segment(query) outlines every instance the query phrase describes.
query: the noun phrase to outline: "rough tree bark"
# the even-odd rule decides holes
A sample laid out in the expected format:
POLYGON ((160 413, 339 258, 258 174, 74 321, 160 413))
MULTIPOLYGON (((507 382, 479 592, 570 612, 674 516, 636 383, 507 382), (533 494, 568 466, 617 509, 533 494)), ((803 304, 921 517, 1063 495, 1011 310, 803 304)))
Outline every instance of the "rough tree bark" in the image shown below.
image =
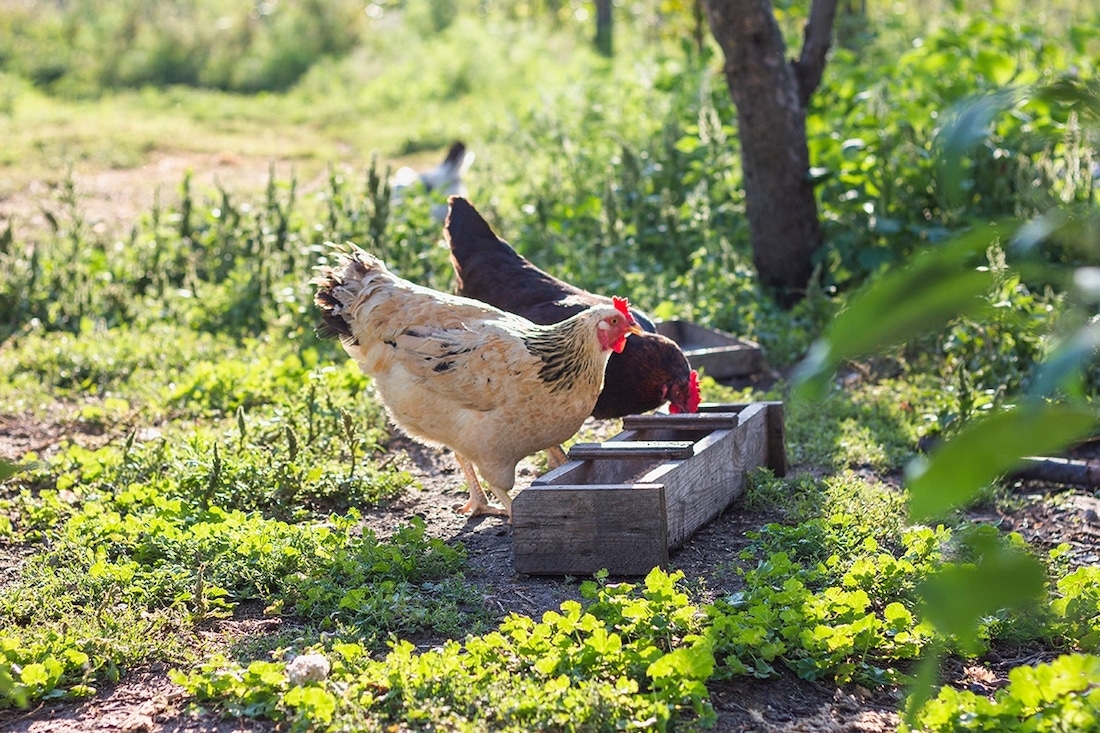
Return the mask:
POLYGON ((611 57, 613 53, 612 10, 612 0, 596 0, 596 33, 594 41, 598 52, 607 57, 611 57))
POLYGON ((748 219, 755 266, 763 284, 773 290, 777 301, 788 307, 802 298, 813 271, 812 257, 823 241, 809 168, 809 158, 805 124, 807 103, 821 81, 831 40, 837 0, 813 0, 799 59, 787 62, 785 41, 776 21, 770 0, 706 0, 710 29, 725 54, 725 75, 737 112, 748 219))

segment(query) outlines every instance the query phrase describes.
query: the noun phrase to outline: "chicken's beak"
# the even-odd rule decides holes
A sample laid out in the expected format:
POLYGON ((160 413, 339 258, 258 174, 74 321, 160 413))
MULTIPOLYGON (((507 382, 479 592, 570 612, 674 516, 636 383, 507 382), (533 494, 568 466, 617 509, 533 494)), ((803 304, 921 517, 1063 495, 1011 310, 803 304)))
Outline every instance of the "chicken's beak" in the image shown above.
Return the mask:
POLYGON ((644 333, 643 329, 636 323, 632 323, 627 333, 630 334, 640 335, 644 333))
POLYGON ((632 334, 639 334, 643 333, 642 329, 638 326, 636 322, 631 322, 627 328, 611 347, 615 353, 621 353, 625 348, 628 337, 632 334))

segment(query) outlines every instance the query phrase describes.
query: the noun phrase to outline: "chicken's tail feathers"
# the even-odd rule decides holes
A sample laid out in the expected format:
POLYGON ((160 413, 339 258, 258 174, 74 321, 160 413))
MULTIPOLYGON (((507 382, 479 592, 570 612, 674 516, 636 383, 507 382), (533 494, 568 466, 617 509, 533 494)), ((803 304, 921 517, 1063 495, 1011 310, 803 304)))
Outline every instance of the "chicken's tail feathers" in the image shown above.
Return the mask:
POLYGON ((336 260, 335 264, 324 264, 315 268, 318 274, 309 282, 324 290, 331 291, 335 288, 364 280, 372 273, 381 273, 390 274, 383 261, 350 242, 342 244, 328 242, 327 246, 333 251, 336 260))
POLYGON ((466 164, 467 152, 467 148, 462 140, 456 140, 451 144, 443 164, 453 168, 458 169, 466 164))
POLYGON ((362 288, 365 281, 375 274, 389 274, 388 270, 380 259, 350 243, 344 244, 328 243, 336 254, 336 263, 316 267, 317 275, 309 282, 318 287, 313 301, 322 311, 322 321, 315 330, 320 338, 339 338, 345 341, 354 341, 347 318, 348 312, 347 305, 362 288))
MULTIPOLYGON (((334 307, 330 307, 324 314, 321 321, 315 329, 316 336, 322 339, 339 339, 343 341, 354 342, 354 337, 351 332, 349 324, 341 315, 337 315, 334 307)), ((321 296, 318 296, 317 303, 323 310, 326 306, 322 302, 321 296)))
POLYGON ((441 191, 445 193, 459 193, 465 190, 462 184, 462 179, 472 165, 476 156, 473 152, 468 150, 462 141, 456 140, 451 145, 443 162, 434 168, 421 172, 418 177, 427 191, 441 191))
POLYGON ((466 259, 479 252, 496 252, 506 247, 511 250, 509 245, 498 237, 488 223, 467 199, 460 196, 450 196, 449 201, 449 210, 444 223, 444 236, 450 248, 453 260, 460 268, 466 259))
POLYGON ((487 238, 493 241, 499 239, 488 223, 468 200, 464 197, 455 195, 449 197, 449 210, 444 225, 445 233, 450 234, 449 239, 459 238, 459 245, 487 238))

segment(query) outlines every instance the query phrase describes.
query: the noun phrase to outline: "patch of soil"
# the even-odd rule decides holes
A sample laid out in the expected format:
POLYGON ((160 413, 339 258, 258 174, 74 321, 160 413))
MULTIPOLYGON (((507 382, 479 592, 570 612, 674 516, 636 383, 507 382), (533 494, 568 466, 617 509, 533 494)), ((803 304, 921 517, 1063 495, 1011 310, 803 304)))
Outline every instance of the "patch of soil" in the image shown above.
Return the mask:
POLYGON ((187 710, 184 690, 169 682, 162 671, 144 671, 130 674, 125 680, 113 688, 80 704, 43 704, 28 711, 0 713, 0 725, 12 733, 133 733, 159 731, 185 732, 206 731, 221 733, 276 730, 273 723, 256 724, 248 720, 221 721, 199 711, 187 710))
MULTIPOLYGON (((153 155, 146 164, 137 168, 88 170, 76 165, 72 171, 71 179, 79 200, 79 214, 85 224, 101 235, 117 231, 122 226, 128 227, 149 213, 158 199, 165 206, 178 203, 183 179, 190 172, 192 196, 202 197, 221 188, 241 195, 264 190, 274 170, 277 183, 289 181, 294 171, 290 164, 226 153, 174 153, 153 155)), ((46 212, 64 220, 66 206, 58 197, 64 183, 65 171, 59 171, 55 179, 31 181, 20 189, 5 192, 0 188, 0 222, 11 221, 18 232, 45 230, 49 225, 46 212)), ((306 183, 305 190, 320 183, 321 178, 306 183)))
POLYGON ((1062 544, 1068 545, 1067 559, 1072 566, 1080 567, 1100 564, 1100 499, 1085 489, 1061 486, 1030 486, 1021 497, 1021 505, 1019 509, 1001 515, 999 525, 1004 531, 1015 531, 1036 548, 1047 552, 1062 544))
POLYGON ((784 670, 777 678, 763 680, 740 678, 710 684, 711 700, 719 719, 714 730, 725 733, 884 733, 895 731, 900 720, 896 712, 899 706, 899 697, 892 693, 875 694, 861 688, 843 690, 827 685, 807 682, 784 670))
POLYGON ((100 447, 111 440, 101 425, 83 422, 75 418, 62 421, 41 421, 25 415, 0 415, 0 458, 12 461, 18 461, 31 452, 42 455, 47 455, 57 450, 63 440, 69 440, 90 448, 100 447))

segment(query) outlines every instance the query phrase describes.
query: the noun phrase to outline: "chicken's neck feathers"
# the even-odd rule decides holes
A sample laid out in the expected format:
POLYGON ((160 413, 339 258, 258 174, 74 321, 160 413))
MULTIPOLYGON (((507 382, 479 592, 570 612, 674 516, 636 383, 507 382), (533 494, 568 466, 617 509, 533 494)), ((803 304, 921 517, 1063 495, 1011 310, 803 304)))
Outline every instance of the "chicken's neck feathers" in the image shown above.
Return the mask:
POLYGON ((574 389, 582 385, 594 387, 597 393, 602 389, 604 372, 611 352, 603 350, 596 335, 596 324, 600 317, 592 311, 585 311, 559 323, 546 326, 531 324, 522 337, 527 350, 542 361, 538 377, 550 387, 551 393, 574 389))

